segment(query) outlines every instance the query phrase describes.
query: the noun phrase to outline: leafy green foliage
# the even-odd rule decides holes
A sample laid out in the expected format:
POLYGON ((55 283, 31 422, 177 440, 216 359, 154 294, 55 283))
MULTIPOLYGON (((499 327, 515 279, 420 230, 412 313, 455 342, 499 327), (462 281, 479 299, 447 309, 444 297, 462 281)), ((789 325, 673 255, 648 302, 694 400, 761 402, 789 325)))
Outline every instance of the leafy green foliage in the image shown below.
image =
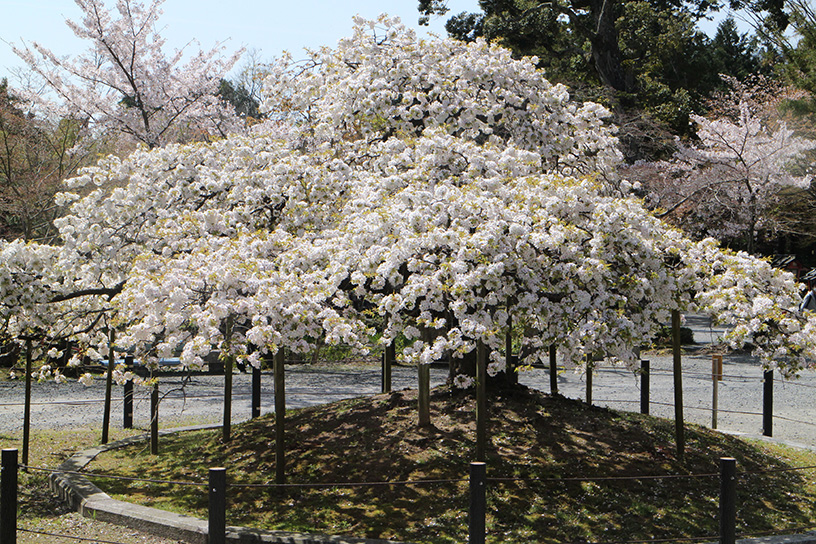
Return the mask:
MULTIPOLYGON (((567 84, 575 89, 578 96, 603 103, 615 113, 615 124, 620 126, 624 154, 629 161, 664 156, 672 138, 664 132, 682 136, 691 135, 690 114, 704 112, 706 100, 722 86, 720 74, 741 78, 770 70, 755 40, 739 33, 732 19, 725 19, 715 39, 710 39, 695 26, 698 19, 722 7, 720 2, 664 0, 620 0, 612 3, 581 0, 559 3, 542 2, 537 0, 492 0, 480 2, 482 13, 460 13, 447 20, 446 28, 452 37, 467 41, 481 37, 509 48, 518 56, 536 56, 550 79, 567 84)), ((422 0, 420 4, 421 21, 448 13, 446 2, 439 0, 422 0)), ((781 3, 774 1, 748 6, 772 14, 771 20, 784 21, 784 16, 778 14, 781 3)), ((745 7, 746 2, 733 1, 731 7, 745 7)))
POLYGON ((222 79, 220 83, 217 95, 234 109, 236 114, 242 118, 250 118, 257 119, 261 117, 259 101, 251 95, 247 89, 241 84, 222 79))

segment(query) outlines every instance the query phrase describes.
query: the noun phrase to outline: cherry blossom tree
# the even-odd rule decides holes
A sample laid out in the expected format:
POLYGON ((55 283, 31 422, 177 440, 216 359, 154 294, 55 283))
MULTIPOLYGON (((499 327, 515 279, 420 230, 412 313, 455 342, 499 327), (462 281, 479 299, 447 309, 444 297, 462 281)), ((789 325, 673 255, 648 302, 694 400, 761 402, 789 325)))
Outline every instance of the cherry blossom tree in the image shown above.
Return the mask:
POLYGON ((734 241, 754 254, 759 233, 775 231, 773 210, 778 206, 780 194, 787 189, 807 189, 812 177, 798 162, 816 146, 816 142, 801 137, 783 121, 762 115, 768 110, 762 105, 740 98, 733 116, 710 119, 700 116, 691 117, 697 125, 698 142, 690 145, 679 144, 679 150, 671 161, 636 164, 627 174, 634 179, 640 178, 653 207, 696 237, 713 236, 726 241, 734 241))
POLYGON ((126 158, 110 157, 70 181, 59 202, 71 208, 57 223, 63 243, 59 248, 11 245, 24 274, 10 272, 5 310, 11 332, 27 327, 27 313, 50 316, 38 328, 49 333, 70 330, 90 349, 106 340, 87 327, 101 310, 121 332, 117 339, 149 362, 182 346, 181 362, 194 367, 215 348, 258 365, 264 353, 308 352, 321 343, 344 344, 364 353, 376 336, 385 344, 400 336, 409 340, 401 359, 421 364, 448 357, 458 361, 480 344, 491 347, 490 373, 504 371, 501 353, 510 326, 520 339, 523 364, 544 359, 552 342, 576 365, 589 353, 602 353, 625 363, 635 363, 634 348, 648 339, 673 311, 701 310, 733 325, 733 345, 753 344, 764 363, 793 375, 816 359, 814 316, 797 314, 798 292, 792 277, 747 254, 724 251, 711 240, 694 242, 655 217, 609 175, 619 157, 601 106, 573 104, 564 88, 548 84, 532 59, 514 59, 501 48, 443 40, 421 40, 393 19, 357 20, 352 38, 312 54, 300 65, 285 57, 271 66, 265 94, 269 118, 249 135, 234 135, 211 143, 138 150, 126 158), (28 287, 38 294, 22 312, 13 300, 13 293, 28 287), (47 267, 25 255, 48 254, 47 267))
POLYGON ((235 114, 216 97, 221 78, 231 69, 241 52, 226 58, 221 57, 223 46, 190 54, 182 48, 167 56, 163 48, 165 41, 158 32, 157 23, 164 0, 152 0, 147 6, 136 0, 117 0, 115 11, 107 8, 102 0, 74 0, 84 16, 80 22, 68 20, 67 24, 78 38, 88 41, 91 45, 86 54, 75 58, 61 57, 37 42, 13 48, 15 52, 53 93, 54 102, 44 102, 39 94, 29 96, 42 107, 48 107, 64 116, 66 112, 86 119, 95 128, 116 131, 152 148, 170 142, 206 139, 211 136, 221 137, 242 127, 235 114))

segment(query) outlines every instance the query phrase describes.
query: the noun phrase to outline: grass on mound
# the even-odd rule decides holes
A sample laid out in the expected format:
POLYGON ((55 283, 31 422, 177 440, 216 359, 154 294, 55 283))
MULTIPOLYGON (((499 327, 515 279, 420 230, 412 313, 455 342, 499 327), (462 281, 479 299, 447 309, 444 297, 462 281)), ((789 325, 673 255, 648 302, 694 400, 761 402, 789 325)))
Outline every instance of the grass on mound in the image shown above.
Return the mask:
MULTIPOLYGON (((690 424, 686 431, 686 454, 682 463, 676 459, 673 421, 589 406, 581 402, 520 387, 489 393, 488 477, 503 480, 488 482, 488 543, 532 542, 549 543, 608 542, 709 537, 715 541, 718 530, 719 457, 736 457, 738 465, 738 533, 751 535, 816 527, 814 470, 783 470, 815 465, 812 454, 745 441, 690 424), (606 477, 678 475, 667 479, 619 480, 606 477)), ((425 543, 459 543, 467 540, 468 466, 474 457, 475 401, 471 394, 438 387, 431 396, 432 428, 417 427, 416 391, 407 390, 287 412, 287 483, 341 483, 460 479, 451 483, 310 488, 239 487, 243 484, 273 483, 275 473, 274 414, 233 427, 233 439, 224 445, 219 431, 185 433, 161 439, 159 456, 152 456, 144 445, 103 454, 89 467, 91 471, 162 480, 206 481, 208 468, 223 465, 229 470, 228 524, 270 529, 315 532, 425 543)), ((98 485, 117 498, 207 518, 207 493, 200 487, 95 479, 98 485)))

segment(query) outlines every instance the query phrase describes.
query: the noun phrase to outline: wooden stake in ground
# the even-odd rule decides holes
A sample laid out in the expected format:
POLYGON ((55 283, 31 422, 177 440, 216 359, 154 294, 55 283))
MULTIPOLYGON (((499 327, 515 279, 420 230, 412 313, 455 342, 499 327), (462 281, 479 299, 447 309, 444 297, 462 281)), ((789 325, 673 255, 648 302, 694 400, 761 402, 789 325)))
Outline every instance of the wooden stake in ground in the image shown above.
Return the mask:
POLYGON ((284 365, 285 361, 283 349, 279 348, 275 355, 273 366, 275 397, 275 418, 276 440, 276 484, 285 484, 285 412, 286 408, 285 395, 285 378, 284 365))
POLYGON ((684 428, 683 405, 682 377, 681 354, 681 318, 679 310, 672 310, 673 367, 674 389, 675 417, 675 421, 677 452, 677 457, 681 462, 684 456, 685 442, 684 428))
POLYGON ((102 431, 101 444, 107 444, 109 440, 109 433, 111 410, 112 386, 112 376, 115 363, 114 350, 114 345, 115 333, 113 328, 109 326, 108 337, 109 342, 108 347, 108 360, 106 376, 105 401, 104 402, 102 431))
POLYGON ((476 406, 476 462, 484 462, 486 457, 487 440, 486 425, 487 415, 486 411, 487 403, 486 399, 487 381, 486 363, 487 355, 487 350, 482 342, 478 340, 477 345, 476 392, 477 399, 476 406))
POLYGON ((31 405, 32 353, 32 342, 30 338, 26 338, 25 381, 25 392, 24 415, 22 458, 22 464, 28 466, 28 458, 30 439, 31 405))
POLYGON ((232 395, 232 387, 233 357, 231 353, 231 339, 234 321, 232 316, 227 318, 225 326, 224 353, 221 354, 224 358, 224 403, 222 431, 222 439, 225 443, 230 441, 231 437, 231 417, 232 395))

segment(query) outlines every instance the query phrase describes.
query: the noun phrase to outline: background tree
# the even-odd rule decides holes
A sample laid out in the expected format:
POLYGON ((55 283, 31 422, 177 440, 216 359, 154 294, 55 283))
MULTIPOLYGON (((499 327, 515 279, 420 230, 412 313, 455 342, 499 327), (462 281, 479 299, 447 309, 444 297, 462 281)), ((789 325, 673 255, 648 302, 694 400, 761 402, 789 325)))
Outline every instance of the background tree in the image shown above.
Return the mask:
POLYGON ((22 238, 26 240, 50 241, 57 233, 52 221, 60 212, 54 201, 54 195, 61 190, 61 181, 74 174, 87 158, 88 149, 78 146, 85 133, 83 121, 72 118, 49 120, 24 111, 26 105, 9 87, 5 79, 0 84, 0 236, 7 239, 22 238))
POLYGON ((781 26, 772 19, 754 16, 752 20, 754 28, 762 38, 774 44, 785 61, 779 68, 781 73, 787 78, 787 82, 809 93, 812 101, 816 94, 816 12, 811 4, 805 0, 787 0, 786 5, 789 15, 789 26, 781 26))
MULTIPOLYGON (((468 41, 480 36, 510 48, 516 56, 535 55, 552 80, 568 84, 578 96, 603 103, 614 112, 613 122, 619 127, 622 150, 628 161, 665 158, 673 152, 672 135, 690 135, 689 114, 704 112, 704 102, 720 84, 719 73, 742 77, 746 65, 757 65, 758 52, 745 37, 726 30, 733 21, 725 24, 719 37, 713 42, 695 26, 701 17, 720 8, 721 3, 630 0, 610 2, 590 2, 582 0, 560 3, 525 0, 502 0, 480 3, 481 13, 455 15, 445 25, 451 36, 468 41)), ((443 0, 422 0, 418 5, 423 18, 445 13, 447 8, 443 0)), ((784 20, 780 1, 750 4, 755 9, 764 9, 780 22, 784 20)))
MULTIPOLYGON (((727 17, 719 23, 716 34, 709 44, 710 53, 717 75, 726 75, 739 81, 747 81, 753 77, 770 75, 777 62, 778 51, 767 47, 763 48, 758 37, 749 37, 748 33, 740 33, 733 17, 727 17)), ((722 89, 719 77, 709 89, 722 89)))
POLYGON ((226 79, 222 79, 218 88, 217 96, 230 105, 239 117, 246 120, 253 119, 258 119, 261 117, 260 108, 260 102, 252 96, 250 91, 245 87, 239 83, 231 81, 226 79))
MULTIPOLYGON (((241 127, 233 110, 225 106, 216 96, 221 79, 232 67, 241 52, 225 59, 219 56, 223 48, 218 46, 207 52, 190 53, 182 50, 167 56, 163 50, 165 41, 158 32, 157 21, 161 13, 160 7, 164 0, 154 0, 147 6, 135 0, 120 0, 115 11, 107 9, 101 0, 74 0, 83 14, 82 22, 66 21, 77 37, 91 43, 87 54, 71 59, 62 58, 36 42, 14 50, 51 90, 63 111, 88 122, 91 128, 116 131, 150 147, 156 147, 168 142, 185 141, 225 135, 241 127)), ((45 104, 41 95, 30 95, 43 106, 58 107, 53 104, 45 104)))
MULTIPOLYGON (((636 83, 627 72, 624 63, 626 58, 622 51, 619 22, 632 14, 625 0, 607 2, 588 0, 574 0, 562 3, 531 0, 493 0, 480 2, 481 14, 458 14, 445 26, 454 37, 460 39, 478 36, 499 41, 518 55, 536 55, 542 58, 545 68, 550 58, 580 55, 582 51, 598 82, 618 91, 631 92, 635 90, 636 83)), ((644 12, 681 17, 691 16, 696 20, 722 7, 721 2, 668 0, 651 0, 644 12)), ((734 0, 728 4, 733 10, 743 7, 768 14, 778 27, 783 28, 787 21, 781 0, 763 0, 756 2, 741 2, 734 0)), ((420 22, 426 22, 429 16, 446 14, 448 10, 445 0, 419 0, 420 22)))
POLYGON ((729 117, 711 119, 694 115, 699 142, 681 146, 672 161, 648 164, 637 164, 630 171, 632 176, 642 180, 660 215, 670 218, 695 237, 713 236, 750 253, 756 252, 758 241, 771 235, 778 229, 775 219, 781 196, 786 190, 809 188, 811 178, 796 165, 816 146, 816 142, 798 137, 782 120, 765 118, 748 100, 741 100, 736 104, 737 113, 729 117))
POLYGON ((240 114, 245 114, 252 119, 261 119, 266 116, 260 111, 260 104, 264 102, 263 82, 268 74, 267 64, 263 60, 259 49, 249 49, 242 57, 242 62, 233 77, 229 80, 229 84, 237 91, 238 102, 236 106, 240 114))

